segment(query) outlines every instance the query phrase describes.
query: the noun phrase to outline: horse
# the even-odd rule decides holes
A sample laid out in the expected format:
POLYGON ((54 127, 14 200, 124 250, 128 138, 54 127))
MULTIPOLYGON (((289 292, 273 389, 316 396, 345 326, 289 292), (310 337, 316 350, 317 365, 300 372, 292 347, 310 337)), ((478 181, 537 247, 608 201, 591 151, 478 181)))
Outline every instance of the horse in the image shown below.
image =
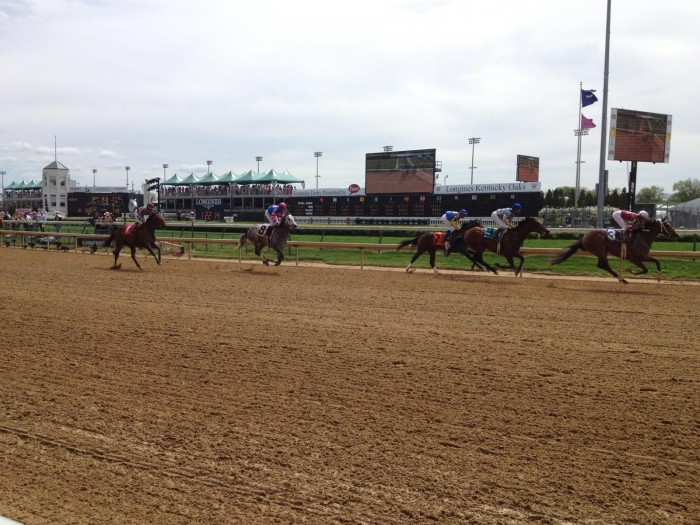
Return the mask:
MULTIPOLYGON (((664 218, 645 222, 640 230, 633 231, 629 239, 624 242, 626 252, 623 257, 642 269, 638 272, 630 271, 635 275, 640 275, 649 272, 643 262, 653 262, 657 268, 657 280, 660 280, 661 268, 658 260, 648 255, 652 244, 658 235, 663 234, 673 239, 680 238, 671 224, 664 218)), ((607 258, 608 254, 617 257, 621 257, 623 243, 612 240, 608 237, 606 229, 593 229, 586 233, 579 241, 565 249, 558 255, 550 260, 550 264, 555 265, 565 261, 580 249, 590 253, 598 258, 597 267, 605 270, 623 283, 628 283, 625 279, 611 268, 607 258)))
MULTIPOLYGON (((438 248, 444 248, 445 244, 445 232, 427 232, 410 239, 403 241, 398 245, 397 250, 409 246, 416 246, 416 252, 406 268, 407 273, 413 272, 416 268, 412 268, 413 263, 426 251, 429 253, 431 267, 436 275, 439 273, 436 266, 436 252, 438 248)), ((482 225, 478 220, 472 220, 463 224, 459 230, 453 232, 453 236, 457 234, 457 231, 461 232, 482 225)), ((470 255, 466 256, 471 259, 470 255)))
POLYGON ((464 231, 458 231, 459 235, 453 238, 447 255, 456 250, 461 252, 471 260, 484 267, 495 274, 498 274, 497 270, 484 261, 483 256, 484 251, 487 250, 505 257, 510 266, 495 265, 500 269, 514 269, 516 277, 521 273, 524 262, 524 256, 519 252, 526 237, 533 232, 543 235, 549 235, 549 230, 534 217, 526 217, 514 228, 505 231, 500 241, 484 237, 485 230, 481 227, 477 227, 464 231), (514 258, 519 258, 519 266, 514 266, 514 258), (473 252, 470 258, 469 251, 473 252))
POLYGON ((137 227, 132 223, 125 226, 113 225, 109 237, 104 243, 103 247, 109 247, 114 241, 114 264, 113 269, 118 269, 122 267, 116 263, 120 252, 125 245, 131 249, 131 257, 139 269, 144 271, 136 257, 136 248, 144 248, 154 257, 158 265, 161 265, 161 251, 156 241, 155 231, 158 229, 166 229, 166 224, 160 214, 151 214, 145 222, 137 227))
POLYGON ((255 254, 259 255, 264 265, 269 265, 269 260, 263 251, 272 248, 277 254, 277 260, 273 263, 278 267, 282 262, 284 258, 283 250, 286 246, 291 231, 297 228, 297 224, 292 214, 286 214, 285 218, 279 225, 275 226, 269 236, 266 233, 268 224, 258 224, 253 226, 245 233, 241 235, 237 246, 239 249, 251 242, 255 248, 255 254))

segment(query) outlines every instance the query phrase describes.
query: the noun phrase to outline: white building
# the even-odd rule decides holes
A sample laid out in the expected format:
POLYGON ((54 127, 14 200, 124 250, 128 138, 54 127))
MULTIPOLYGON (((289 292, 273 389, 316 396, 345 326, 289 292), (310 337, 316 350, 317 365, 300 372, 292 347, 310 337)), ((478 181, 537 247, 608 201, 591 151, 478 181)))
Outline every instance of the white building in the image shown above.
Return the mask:
POLYGON ((43 208, 48 211, 58 210, 66 217, 68 212, 67 206, 69 189, 76 184, 71 182, 70 177, 70 170, 58 161, 55 161, 43 168, 42 179, 43 208))

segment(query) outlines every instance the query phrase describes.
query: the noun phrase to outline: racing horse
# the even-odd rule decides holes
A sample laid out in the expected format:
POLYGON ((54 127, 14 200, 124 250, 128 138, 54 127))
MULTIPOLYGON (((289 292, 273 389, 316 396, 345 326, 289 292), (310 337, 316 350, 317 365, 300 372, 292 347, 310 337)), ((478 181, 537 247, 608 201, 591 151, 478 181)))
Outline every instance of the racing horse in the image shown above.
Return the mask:
POLYGON ((509 264, 508 266, 496 265, 499 269, 514 269, 516 277, 521 273, 524 262, 524 256, 519 252, 525 239, 532 232, 542 235, 549 235, 549 230, 534 217, 526 217, 515 227, 504 232, 500 241, 493 239, 486 238, 484 227, 475 227, 465 231, 458 230, 458 235, 453 237, 452 242, 447 255, 455 251, 461 252, 471 260, 495 274, 499 272, 483 260, 483 253, 487 250, 505 257, 509 264), (514 257, 519 260, 518 267, 514 263, 514 257), (472 252, 470 257, 468 252, 472 252))
MULTIPOLYGON (((633 231, 630 238, 624 244, 627 252, 622 256, 642 270, 636 272, 632 271, 633 275, 640 275, 648 272, 644 262, 653 262, 657 268, 657 280, 661 279, 661 269, 659 261, 653 257, 649 256, 651 245, 658 235, 663 234, 677 240, 679 236, 671 224, 664 218, 645 222, 641 229, 633 231)), ((628 283, 625 279, 611 268, 607 258, 608 254, 617 257, 621 257, 623 243, 610 239, 607 232, 615 230, 593 229, 586 233, 579 241, 565 249, 558 255, 550 260, 550 264, 555 265, 565 261, 580 249, 590 253, 598 258, 597 267, 605 270, 623 283, 628 283)))
MULTIPOLYGON (((407 246, 415 246, 416 252, 406 268, 406 272, 410 273, 416 270, 412 266, 417 259, 427 251, 429 254, 431 267, 435 275, 439 273, 436 266, 436 253, 438 248, 444 248, 445 244, 445 236, 444 232, 427 232, 410 239, 403 241, 397 246, 397 251, 407 246)), ((472 220, 463 224, 460 229, 452 233, 453 238, 458 232, 463 232, 474 227, 481 226, 481 223, 477 220, 472 220)), ((477 263, 472 258, 470 254, 464 253, 475 264, 477 263)))
POLYGON ((114 264, 113 269, 118 269, 122 267, 116 263, 120 252, 124 246, 128 246, 131 250, 131 257, 139 269, 144 271, 136 257, 136 249, 141 248, 146 249, 155 259, 158 265, 161 265, 161 251, 156 241, 155 231, 158 229, 165 229, 166 225, 162 217, 158 214, 151 214, 145 222, 137 227, 133 222, 125 226, 113 225, 110 235, 104 243, 103 247, 110 247, 114 242, 114 264))
POLYGON ((287 213, 285 218, 279 225, 275 226, 269 236, 266 233, 269 224, 258 224, 253 226, 245 233, 241 235, 237 246, 239 250, 245 245, 249 243, 253 244, 255 248, 255 254, 259 256, 265 265, 269 265, 270 261, 264 252, 271 247, 276 253, 278 258, 274 262, 275 266, 279 266, 282 262, 284 258, 283 250, 286 246, 291 231, 297 228, 297 224, 292 214, 287 213))

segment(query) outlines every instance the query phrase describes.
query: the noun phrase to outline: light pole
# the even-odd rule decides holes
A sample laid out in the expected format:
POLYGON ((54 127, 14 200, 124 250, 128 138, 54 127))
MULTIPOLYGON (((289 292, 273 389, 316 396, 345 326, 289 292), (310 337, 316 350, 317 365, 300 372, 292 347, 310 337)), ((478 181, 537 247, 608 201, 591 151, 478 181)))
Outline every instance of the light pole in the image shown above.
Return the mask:
POLYGON ((257 172, 259 175, 259 167, 260 163, 263 159, 263 157, 261 156, 256 156, 257 166, 257 172))
POLYGON ((125 168, 126 172, 126 181, 127 195, 129 191, 129 170, 131 169, 130 166, 126 166, 125 168))
POLYGON ((93 187, 94 189, 96 185, 95 183, 96 179, 96 175, 97 169, 92 169, 93 177, 93 187))
POLYGON ((444 185, 447 189, 447 180, 449 176, 450 175, 444 175, 443 182, 444 180, 444 185))
POLYGON ((316 159, 317 168, 316 171, 316 189, 318 189, 319 177, 320 179, 319 170, 319 158, 322 157, 322 152, 314 152, 314 155, 316 159))
POLYGON ((4 199, 4 176, 6 175, 6 171, 0 171, 0 175, 2 179, 2 183, 3 201, 4 199))
POLYGON ((470 168, 471 170, 471 177, 470 184, 473 184, 473 171, 475 167, 474 164, 474 150, 475 144, 479 144, 481 139, 481 138, 476 137, 468 138, 469 144, 473 145, 472 146, 472 160, 470 168))
POLYGON ((164 163, 163 166, 164 171, 164 175, 163 180, 165 181, 167 177, 166 176, 166 171, 169 166, 167 163, 164 163))
POLYGON ((213 161, 209 160, 206 161, 207 166, 208 174, 210 173, 210 166, 212 165, 213 161))

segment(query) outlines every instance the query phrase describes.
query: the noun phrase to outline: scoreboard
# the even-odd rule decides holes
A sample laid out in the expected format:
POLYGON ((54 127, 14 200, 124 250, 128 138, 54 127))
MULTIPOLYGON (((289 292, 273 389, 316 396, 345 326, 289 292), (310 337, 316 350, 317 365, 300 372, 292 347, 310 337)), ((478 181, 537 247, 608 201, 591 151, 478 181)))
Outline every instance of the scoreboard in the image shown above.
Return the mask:
POLYGON ((103 193, 81 192, 72 192, 68 194, 68 215, 74 217, 92 217, 96 212, 101 214, 108 210, 115 218, 129 211, 127 205, 129 197, 128 193, 103 193))

